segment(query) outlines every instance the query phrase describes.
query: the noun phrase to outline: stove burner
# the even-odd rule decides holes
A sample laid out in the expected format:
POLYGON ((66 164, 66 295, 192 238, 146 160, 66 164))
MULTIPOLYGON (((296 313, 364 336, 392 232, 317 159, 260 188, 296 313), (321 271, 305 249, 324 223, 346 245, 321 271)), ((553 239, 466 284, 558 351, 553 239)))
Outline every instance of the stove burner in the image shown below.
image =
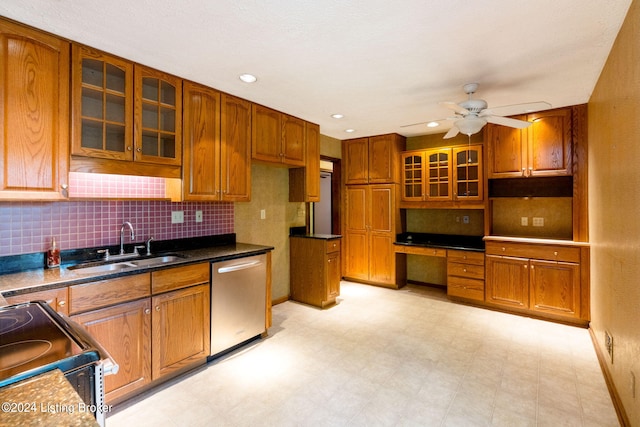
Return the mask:
POLYGON ((31 362, 47 354, 52 347, 52 342, 45 340, 28 340, 0 346, 0 372, 14 368, 31 362))
POLYGON ((27 325, 33 321, 33 315, 29 311, 13 310, 8 310, 0 313, 0 335, 7 334, 27 325))

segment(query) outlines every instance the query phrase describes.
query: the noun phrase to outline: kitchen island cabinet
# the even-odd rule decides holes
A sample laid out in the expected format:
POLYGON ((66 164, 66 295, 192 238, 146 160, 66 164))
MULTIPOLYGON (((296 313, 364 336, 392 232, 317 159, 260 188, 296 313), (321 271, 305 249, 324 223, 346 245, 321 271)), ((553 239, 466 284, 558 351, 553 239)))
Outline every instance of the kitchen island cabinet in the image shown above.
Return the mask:
POLYGON ((581 324, 586 324, 589 320, 589 248, 587 244, 569 242, 564 244, 559 241, 543 243, 533 243, 533 239, 519 239, 501 240, 495 238, 486 242, 486 303, 495 306, 509 308, 547 318, 581 324))
POLYGON ((335 303, 340 291, 341 268, 340 264, 341 250, 341 236, 329 235, 312 235, 310 236, 290 236, 290 277, 291 299, 297 301, 323 308, 335 303))
POLYGON ((68 197, 69 143, 69 82, 70 70, 69 61, 69 42, 46 33, 0 18, 0 75, 0 103, 2 111, 0 115, 0 192, 0 200, 37 200, 50 201, 63 200, 68 197))

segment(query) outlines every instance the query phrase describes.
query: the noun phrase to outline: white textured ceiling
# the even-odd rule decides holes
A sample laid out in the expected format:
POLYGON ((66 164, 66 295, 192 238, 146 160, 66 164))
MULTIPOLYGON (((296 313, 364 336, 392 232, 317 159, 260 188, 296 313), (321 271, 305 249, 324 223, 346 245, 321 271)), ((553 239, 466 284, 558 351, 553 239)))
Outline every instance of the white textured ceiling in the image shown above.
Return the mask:
POLYGON ((0 14, 82 43, 279 110, 321 125, 321 133, 339 139, 395 132, 408 136, 447 131, 442 127, 430 130, 424 126, 400 127, 407 124, 449 117, 450 111, 437 104, 441 101, 461 101, 466 98, 461 85, 472 81, 481 84, 476 96, 486 100, 490 107, 545 100, 555 108, 587 102, 632 0, 397 0, 108 0, 1 0, 0 14), (253 73, 260 79, 251 86, 238 80, 238 74, 253 73), (340 112, 346 116, 338 121, 329 115, 340 112), (355 133, 344 133, 345 128, 357 129, 355 133))

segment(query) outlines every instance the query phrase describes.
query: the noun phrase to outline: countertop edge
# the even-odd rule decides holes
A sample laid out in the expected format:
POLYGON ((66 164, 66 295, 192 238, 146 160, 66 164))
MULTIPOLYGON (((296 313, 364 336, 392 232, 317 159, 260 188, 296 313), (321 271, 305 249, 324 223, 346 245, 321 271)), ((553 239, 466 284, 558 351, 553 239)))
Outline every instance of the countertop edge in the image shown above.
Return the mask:
POLYGON ((538 238, 519 237, 501 236, 484 236, 483 241, 506 242, 523 243, 538 244, 547 244, 560 245, 582 247, 590 247, 590 242, 580 242, 569 240, 558 239, 538 238))
POLYGON ((241 243, 180 251, 170 251, 185 257, 178 260, 159 265, 133 268, 113 273, 106 272, 89 274, 82 274, 75 270, 70 270, 66 267, 51 269, 38 269, 0 275, 0 297, 4 298, 27 293, 57 289, 80 284, 155 271, 202 262, 218 262, 236 258, 246 257, 268 252, 274 250, 274 246, 269 246, 241 243))

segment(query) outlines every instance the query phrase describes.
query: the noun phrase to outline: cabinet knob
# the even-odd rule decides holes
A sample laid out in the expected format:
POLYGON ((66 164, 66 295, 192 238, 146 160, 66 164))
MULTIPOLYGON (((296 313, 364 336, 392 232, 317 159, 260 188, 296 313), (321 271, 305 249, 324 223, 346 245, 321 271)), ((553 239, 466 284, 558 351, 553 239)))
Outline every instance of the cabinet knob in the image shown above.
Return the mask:
POLYGON ((554 256, 557 256, 558 254, 558 252, 556 251, 554 251, 554 256))
POLYGON ((62 307, 65 306, 66 302, 67 301, 62 300, 58 302, 58 306, 62 307))
POLYGON ((528 269, 528 265, 525 264, 523 267, 526 269, 528 269))
POLYGON ((331 259, 328 259, 328 263, 331 263, 331 259))
POLYGON ((465 255, 463 255, 463 259, 466 260, 467 258, 467 256, 465 255))
POLYGON ((156 306, 155 309, 158 313, 160 310, 160 306, 156 306))
POLYGON ((536 267, 532 265, 531 268, 532 270, 536 267))
POLYGON ((131 146, 127 146, 127 151, 132 151, 132 147, 131 146))
POLYGON ((139 153, 142 152, 142 149, 138 147, 137 149, 136 147, 136 151, 139 153))
POLYGON ((522 176, 525 176, 526 168, 523 167, 522 170, 522 176))
POLYGON ((467 270, 466 268, 465 268, 463 268, 463 272, 465 272, 466 274, 467 270))
POLYGON ((148 309, 145 309, 144 313, 148 315, 149 314, 151 313, 151 310, 147 308, 148 309))
POLYGON ((61 186, 60 186, 62 190, 67 190, 68 188, 68 184, 61 184, 61 186))
POLYGON ((506 250, 506 249, 507 248, 503 247, 501 248, 504 253, 506 250))

